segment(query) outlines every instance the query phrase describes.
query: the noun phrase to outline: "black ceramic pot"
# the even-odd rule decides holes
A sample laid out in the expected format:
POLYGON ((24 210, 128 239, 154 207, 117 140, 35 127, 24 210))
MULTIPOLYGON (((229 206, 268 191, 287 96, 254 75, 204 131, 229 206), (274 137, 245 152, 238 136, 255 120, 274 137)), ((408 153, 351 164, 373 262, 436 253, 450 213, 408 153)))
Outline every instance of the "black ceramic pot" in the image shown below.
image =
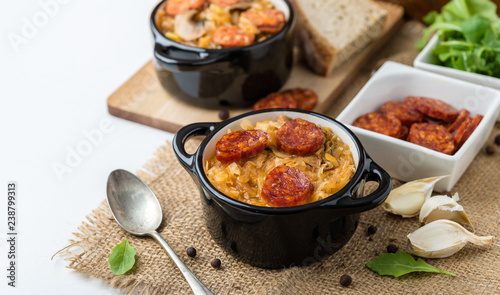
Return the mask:
POLYGON ((305 265, 325 259, 345 245, 353 235, 358 225, 359 213, 373 208, 381 204, 387 197, 392 187, 392 181, 389 175, 370 158, 355 135, 341 123, 326 116, 312 112, 293 109, 275 109, 250 112, 219 123, 197 123, 185 126, 176 133, 173 142, 174 151, 179 161, 190 174, 200 190, 207 227, 214 240, 225 250, 245 262, 259 267, 276 268, 305 265), (253 206, 233 199, 219 192, 209 181, 204 171, 204 161, 214 155, 216 142, 226 133, 228 128, 233 131, 241 129, 239 124, 244 118, 254 122, 269 120, 276 120, 281 113, 292 119, 299 118, 324 126, 330 127, 350 147, 356 166, 356 171, 352 179, 343 189, 331 196, 316 202, 294 207, 277 208, 253 206), (184 147, 189 137, 206 135, 195 154, 188 154, 184 147), (379 185, 373 193, 363 197, 364 185, 366 181, 376 181, 379 185))
POLYGON ((155 42, 154 55, 155 64, 161 84, 171 93, 176 94, 175 97, 183 101, 201 107, 212 108, 231 107, 247 107, 251 105, 257 100, 272 92, 279 90, 287 80, 290 74, 293 62, 293 54, 292 33, 295 21, 292 7, 287 0, 271 0, 276 8, 284 12, 287 19, 285 26, 277 33, 264 41, 241 47, 222 49, 206 49, 189 46, 179 43, 165 37, 158 29, 155 24, 155 16, 157 11, 165 1, 161 2, 152 12, 150 23, 155 42))

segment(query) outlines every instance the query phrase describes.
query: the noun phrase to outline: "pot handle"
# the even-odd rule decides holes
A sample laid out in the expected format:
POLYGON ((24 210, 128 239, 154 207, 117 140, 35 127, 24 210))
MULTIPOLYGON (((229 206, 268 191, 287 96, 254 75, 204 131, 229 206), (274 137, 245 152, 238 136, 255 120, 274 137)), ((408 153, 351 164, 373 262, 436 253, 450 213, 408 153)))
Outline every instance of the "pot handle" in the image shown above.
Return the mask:
POLYGON ((344 195, 344 196, 337 200, 336 205, 341 210, 347 210, 353 212, 361 212, 369 210, 383 203, 389 194, 392 188, 392 180, 389 174, 371 159, 367 158, 363 175, 362 176, 362 181, 376 181, 379 185, 375 191, 362 198, 352 198, 352 193, 350 192, 344 195))
POLYGON ((185 143, 191 138, 195 136, 206 135, 210 133, 218 123, 195 123, 183 127, 175 133, 172 143, 174 152, 176 156, 183 166, 190 171, 194 173, 194 158, 195 154, 188 154, 185 149, 185 143))
POLYGON ((201 67, 209 65, 214 66, 214 63, 218 62, 228 56, 228 53, 211 53, 199 52, 198 55, 199 58, 187 59, 175 58, 170 55, 170 51, 186 52, 183 50, 178 48, 172 47, 165 47, 157 43, 156 42, 154 52, 154 56, 167 70, 174 71, 178 70, 178 67, 183 67, 182 71, 198 71, 201 67))

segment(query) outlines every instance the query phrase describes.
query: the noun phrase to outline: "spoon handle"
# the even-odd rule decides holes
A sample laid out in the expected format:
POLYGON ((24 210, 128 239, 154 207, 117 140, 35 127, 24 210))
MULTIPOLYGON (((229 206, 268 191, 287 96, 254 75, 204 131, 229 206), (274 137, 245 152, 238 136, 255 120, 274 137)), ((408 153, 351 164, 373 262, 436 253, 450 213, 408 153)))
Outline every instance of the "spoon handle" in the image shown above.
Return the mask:
POLYGON ((171 248, 158 232, 154 231, 148 234, 155 238, 166 251, 182 273, 193 291, 195 295, 213 294, 187 267, 180 259, 171 248))

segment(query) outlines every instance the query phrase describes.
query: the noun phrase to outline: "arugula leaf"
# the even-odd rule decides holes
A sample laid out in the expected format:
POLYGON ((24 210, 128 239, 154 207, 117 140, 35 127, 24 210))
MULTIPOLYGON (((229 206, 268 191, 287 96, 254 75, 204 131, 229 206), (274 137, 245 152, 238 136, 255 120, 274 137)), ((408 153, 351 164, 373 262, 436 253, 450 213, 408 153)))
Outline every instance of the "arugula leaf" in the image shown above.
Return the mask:
POLYGON ((122 275, 131 269, 135 263, 135 259, 136 251, 129 243, 127 239, 122 242, 114 247, 108 261, 112 272, 118 275, 122 275))
POLYGON ((428 264, 421 259, 415 261, 413 257, 404 251, 401 251, 395 254, 391 253, 383 253, 377 258, 365 264, 367 267, 381 275, 388 275, 392 276, 397 277, 413 272, 421 272, 442 273, 447 274, 452 276, 456 276, 456 274, 449 272, 440 270, 428 264))

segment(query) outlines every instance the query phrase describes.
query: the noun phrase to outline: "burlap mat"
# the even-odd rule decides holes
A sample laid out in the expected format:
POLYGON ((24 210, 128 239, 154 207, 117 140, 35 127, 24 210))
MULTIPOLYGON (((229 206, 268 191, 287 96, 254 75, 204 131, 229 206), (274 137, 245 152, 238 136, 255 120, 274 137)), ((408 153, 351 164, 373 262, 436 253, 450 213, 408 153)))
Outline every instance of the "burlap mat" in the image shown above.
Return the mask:
MULTIPOLYGON (((379 208, 363 213, 356 233, 346 246, 324 261, 307 267, 273 270, 261 269, 242 263, 226 253, 213 242, 208 233, 203 221, 199 193, 190 177, 178 163, 170 146, 167 142, 137 174, 150 185, 160 200, 164 213, 164 222, 159 231, 194 274, 216 294, 332 294, 341 293, 364 294, 466 294, 500 294, 500 249, 498 240, 494 245, 483 247, 468 245, 452 257, 444 259, 425 259, 431 264, 439 268, 456 273, 457 277, 423 273, 406 275, 397 279, 378 275, 365 267, 365 263, 385 252, 388 244, 393 243, 403 250, 407 247, 406 235, 419 227, 418 219, 404 219, 386 214, 379 208), (353 277, 353 283, 347 288, 340 286, 339 279, 344 273, 353 277), (210 261, 214 258, 221 258, 222 269, 211 268, 210 261), (186 255, 186 247, 194 246, 198 253, 194 259, 186 255), (366 235, 368 225, 375 225, 379 230, 372 236, 366 235)), ((130 235, 120 228, 113 219, 105 202, 91 213, 69 242, 72 246, 64 251, 70 268, 80 273, 103 279, 112 286, 125 290, 129 293, 160 294, 189 294, 191 289, 164 250, 151 238, 141 238, 130 235), (137 262, 132 271, 126 275, 116 276, 110 271, 107 260, 113 247, 126 238, 137 251, 137 262)), ((496 147, 495 155, 487 155, 483 148, 452 191, 460 193, 461 201, 476 229, 477 235, 493 235, 500 238, 500 148, 496 147)), ((423 26, 417 23, 408 22, 370 65, 366 65, 364 70, 327 113, 334 117, 343 109, 369 78, 371 71, 387 58, 410 65, 417 52, 411 49, 423 26)), ((497 124, 488 141, 492 143, 494 135, 500 134, 500 124, 497 124)))

